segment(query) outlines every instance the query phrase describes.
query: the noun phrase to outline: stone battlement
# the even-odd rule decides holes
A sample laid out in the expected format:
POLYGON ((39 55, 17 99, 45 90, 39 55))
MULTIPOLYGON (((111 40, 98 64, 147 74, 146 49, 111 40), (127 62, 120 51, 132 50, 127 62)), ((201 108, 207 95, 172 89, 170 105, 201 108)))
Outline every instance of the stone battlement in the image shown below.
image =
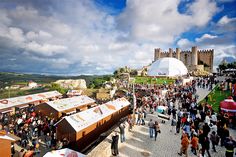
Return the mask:
POLYGON ((214 52, 214 49, 210 49, 208 50, 198 50, 199 53, 209 53, 210 54, 214 52))

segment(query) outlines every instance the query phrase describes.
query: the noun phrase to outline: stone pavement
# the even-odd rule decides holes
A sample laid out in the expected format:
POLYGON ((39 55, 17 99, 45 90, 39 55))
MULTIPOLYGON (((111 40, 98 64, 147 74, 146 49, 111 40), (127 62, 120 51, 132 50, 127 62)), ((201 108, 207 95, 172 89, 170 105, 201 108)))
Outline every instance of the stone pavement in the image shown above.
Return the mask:
MULTIPOLYGON (((155 141, 149 137, 148 128, 147 124, 150 118, 154 120, 158 120, 160 123, 161 119, 158 118, 156 113, 152 114, 148 114, 146 120, 146 126, 140 126, 134 125, 132 132, 128 132, 127 127, 126 128, 126 140, 123 144, 119 142, 119 157, 178 157, 177 151, 179 152, 181 145, 181 134, 176 135, 172 132, 170 132, 171 126, 169 120, 164 124, 160 124, 161 130, 161 134, 158 134, 157 141, 155 141)), ((90 157, 111 157, 111 135, 110 135, 90 152, 87 156, 90 157)), ((216 147, 217 153, 215 153, 211 150, 210 151, 212 157, 224 157, 225 148, 218 146, 216 147)), ((199 100, 203 99, 210 91, 202 89, 197 89, 197 93, 199 94, 199 100)), ((236 139, 236 130, 230 130, 231 134, 236 139)), ((188 153, 189 157, 196 157, 189 149, 188 153)), ((117 127, 116 130, 120 130, 117 127)))

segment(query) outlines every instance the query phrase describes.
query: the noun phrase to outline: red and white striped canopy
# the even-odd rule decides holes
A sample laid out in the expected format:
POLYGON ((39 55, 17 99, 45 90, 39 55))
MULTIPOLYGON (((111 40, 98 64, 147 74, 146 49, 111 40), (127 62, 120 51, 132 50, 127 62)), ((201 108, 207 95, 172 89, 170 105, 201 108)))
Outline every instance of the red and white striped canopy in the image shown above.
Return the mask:
POLYGON ((225 99, 225 100, 220 102, 220 109, 225 112, 234 113, 236 113, 236 101, 235 103, 233 99, 232 98, 232 97, 227 98, 229 99, 225 99))

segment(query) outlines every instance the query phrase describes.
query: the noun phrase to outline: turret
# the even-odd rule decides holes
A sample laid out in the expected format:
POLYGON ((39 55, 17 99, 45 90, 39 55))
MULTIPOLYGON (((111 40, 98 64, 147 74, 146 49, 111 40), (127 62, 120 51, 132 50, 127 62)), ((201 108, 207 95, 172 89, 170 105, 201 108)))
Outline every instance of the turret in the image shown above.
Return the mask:
POLYGON ((173 52, 172 48, 169 48, 169 57, 173 57, 173 52))
POLYGON ((176 57, 179 61, 180 59, 180 48, 176 48, 176 57))
POLYGON ((156 60, 161 58, 161 50, 162 49, 159 48, 155 49, 154 60, 155 62, 156 60))
POLYGON ((192 47, 192 65, 198 65, 198 59, 197 46, 193 46, 195 47, 192 47))

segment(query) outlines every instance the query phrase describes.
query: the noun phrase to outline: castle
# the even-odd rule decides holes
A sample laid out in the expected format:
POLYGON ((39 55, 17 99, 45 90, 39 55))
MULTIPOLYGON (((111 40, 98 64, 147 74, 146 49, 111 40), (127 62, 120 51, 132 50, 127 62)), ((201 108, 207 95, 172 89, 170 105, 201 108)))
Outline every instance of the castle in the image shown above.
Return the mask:
POLYGON ((170 47, 168 52, 164 52, 159 48, 155 49, 154 56, 154 61, 156 61, 158 59, 165 57, 173 57, 178 59, 182 61, 185 65, 189 71, 198 70, 204 70, 209 72, 213 72, 213 65, 214 49, 206 50, 198 50, 197 46, 193 46, 191 51, 182 51, 178 48, 176 48, 176 51, 173 51, 170 47))

